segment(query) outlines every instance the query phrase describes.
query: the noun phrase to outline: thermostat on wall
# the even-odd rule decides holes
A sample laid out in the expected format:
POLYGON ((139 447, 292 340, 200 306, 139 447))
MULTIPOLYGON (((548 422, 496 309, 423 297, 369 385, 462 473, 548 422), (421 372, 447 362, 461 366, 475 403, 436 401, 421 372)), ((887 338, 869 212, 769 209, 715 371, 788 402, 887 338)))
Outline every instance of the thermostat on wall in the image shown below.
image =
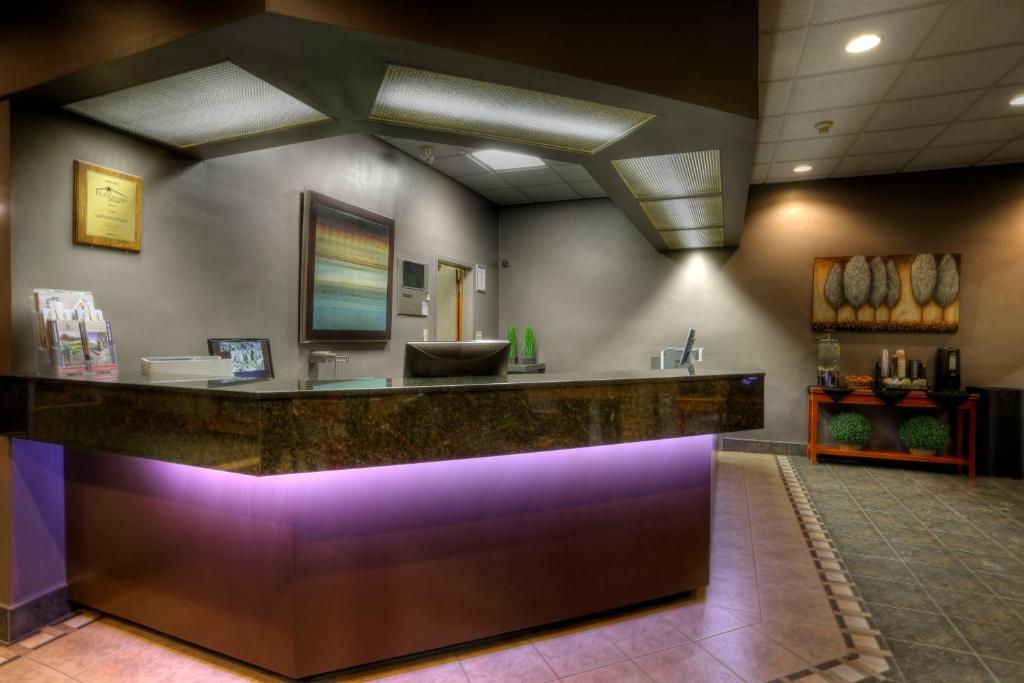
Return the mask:
POLYGON ((486 293, 486 267, 481 265, 476 265, 474 270, 475 276, 475 291, 479 293, 486 293))

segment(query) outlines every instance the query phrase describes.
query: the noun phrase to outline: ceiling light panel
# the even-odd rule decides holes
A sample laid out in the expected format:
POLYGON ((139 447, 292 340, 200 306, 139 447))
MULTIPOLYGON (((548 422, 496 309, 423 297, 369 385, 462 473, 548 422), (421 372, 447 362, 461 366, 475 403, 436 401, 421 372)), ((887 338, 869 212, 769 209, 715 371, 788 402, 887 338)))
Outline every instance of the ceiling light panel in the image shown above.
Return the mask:
POLYGON ((683 198, 662 200, 640 201, 641 206, 651 221, 654 227, 658 229, 691 229, 723 226, 723 215, 722 200, 720 196, 707 197, 683 198))
POLYGON ((227 61, 66 105, 67 109, 110 126, 175 147, 184 148, 266 133, 286 128, 325 121, 330 118, 230 62, 227 61))
POLYGON ((585 154, 593 154, 627 135, 654 117, 650 114, 556 95, 389 64, 369 117, 373 121, 425 129, 437 130, 521 143, 585 154))
POLYGON ((543 160, 534 156, 500 150, 481 150, 470 153, 473 158, 492 170, 501 171, 537 168, 547 166, 543 160))
POLYGON ((720 156, 718 149, 618 160, 611 162, 632 194, 639 199, 649 199, 721 193, 720 156))
POLYGON ((670 249, 690 249, 720 247, 724 246, 724 229, 720 228, 714 228, 687 230, 678 230, 660 231, 659 234, 670 249))

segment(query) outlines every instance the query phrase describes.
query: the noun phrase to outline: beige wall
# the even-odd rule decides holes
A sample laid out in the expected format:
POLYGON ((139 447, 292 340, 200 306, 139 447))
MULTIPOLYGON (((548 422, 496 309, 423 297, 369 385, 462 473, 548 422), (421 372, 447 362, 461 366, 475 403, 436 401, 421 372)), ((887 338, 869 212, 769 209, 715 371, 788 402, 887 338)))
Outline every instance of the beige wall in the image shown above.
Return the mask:
POLYGON ((752 187, 740 249, 667 254, 655 253, 609 200, 594 200, 508 208, 501 213, 500 256, 511 263, 501 274, 500 325, 536 325, 541 361, 548 362, 550 371, 645 367, 660 347, 680 344, 689 325, 698 329, 698 345, 706 347, 706 366, 758 367, 767 373, 766 429, 745 436, 797 442, 806 439, 805 387, 815 378, 815 337, 809 326, 812 257, 831 255, 959 252, 963 254, 961 328, 957 334, 840 333, 843 372, 870 373, 880 348, 906 348, 909 357, 925 360, 931 372, 936 347, 947 344, 963 346, 966 381, 978 385, 1024 386, 1024 165, 994 167, 752 187))

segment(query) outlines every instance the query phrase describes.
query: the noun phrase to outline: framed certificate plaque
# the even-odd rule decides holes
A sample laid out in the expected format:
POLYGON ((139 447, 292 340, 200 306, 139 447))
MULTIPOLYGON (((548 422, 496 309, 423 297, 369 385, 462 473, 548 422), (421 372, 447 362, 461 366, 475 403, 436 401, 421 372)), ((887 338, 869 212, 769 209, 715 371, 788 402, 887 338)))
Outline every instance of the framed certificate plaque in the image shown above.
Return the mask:
POLYGON ((75 243, 139 252, 141 247, 142 178, 79 160, 74 160, 74 231, 73 238, 75 243))

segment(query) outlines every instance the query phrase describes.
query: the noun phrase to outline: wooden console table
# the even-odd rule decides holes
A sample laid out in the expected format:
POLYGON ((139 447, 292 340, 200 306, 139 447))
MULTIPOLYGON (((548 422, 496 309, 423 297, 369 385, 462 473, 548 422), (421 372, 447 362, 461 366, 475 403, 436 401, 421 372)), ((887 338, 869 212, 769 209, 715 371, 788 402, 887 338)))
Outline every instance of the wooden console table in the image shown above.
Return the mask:
POLYGON ((977 410, 978 394, 973 394, 956 408, 947 409, 955 413, 954 435, 955 451, 949 454, 929 456, 894 450, 846 450, 835 444, 821 443, 818 436, 819 408, 822 404, 832 404, 854 406, 890 407, 900 409, 945 409, 942 405, 931 400, 925 391, 916 390, 910 392, 896 404, 889 406, 870 390, 856 390, 836 402, 819 387, 810 387, 808 401, 808 436, 807 453, 811 463, 816 463, 819 455, 833 455, 845 457, 958 465, 958 471, 966 465, 969 478, 974 478, 977 434, 977 410))

